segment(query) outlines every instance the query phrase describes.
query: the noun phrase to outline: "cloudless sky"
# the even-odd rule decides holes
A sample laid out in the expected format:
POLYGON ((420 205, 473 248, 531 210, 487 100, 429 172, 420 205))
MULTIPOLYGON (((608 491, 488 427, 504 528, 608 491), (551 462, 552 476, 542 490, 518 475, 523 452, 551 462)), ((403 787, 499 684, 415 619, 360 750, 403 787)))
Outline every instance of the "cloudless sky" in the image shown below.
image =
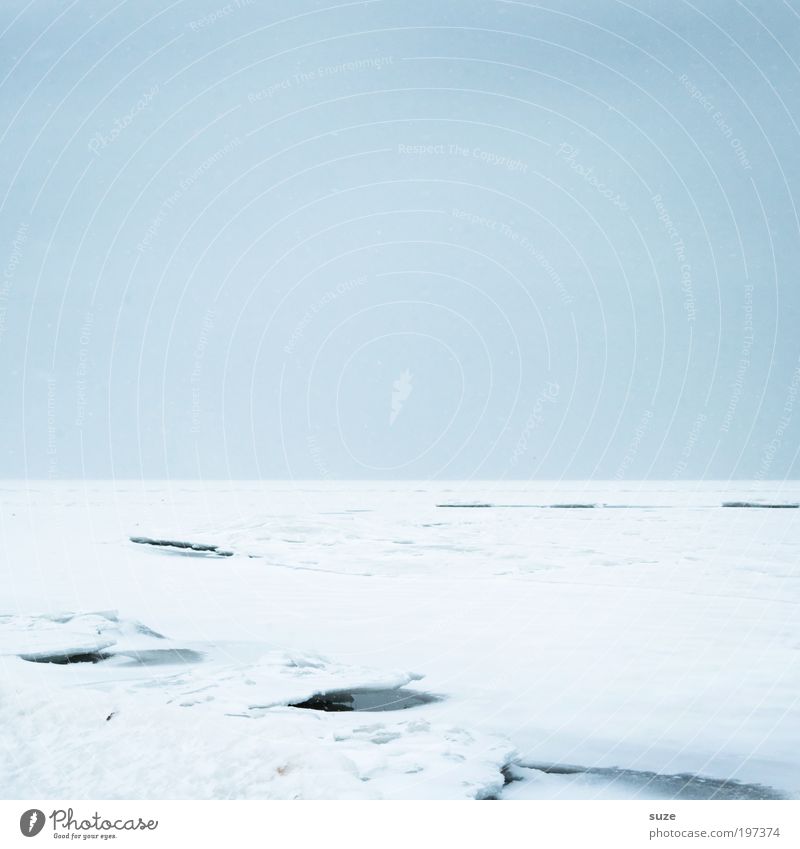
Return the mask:
POLYGON ((0 9, 0 386, 0 475, 5 477, 402 478, 796 478, 800 440, 800 4, 795 0, 630 0, 291 2, 244 0, 5 2, 0 9))

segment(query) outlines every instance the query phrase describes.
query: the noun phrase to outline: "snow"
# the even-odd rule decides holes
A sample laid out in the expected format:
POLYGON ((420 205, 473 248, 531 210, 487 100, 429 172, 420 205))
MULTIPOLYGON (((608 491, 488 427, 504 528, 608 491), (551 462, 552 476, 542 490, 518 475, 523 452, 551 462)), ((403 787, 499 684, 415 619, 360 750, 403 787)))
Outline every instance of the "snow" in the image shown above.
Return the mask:
MULTIPOLYGON (((0 796, 7 798, 476 798, 628 798, 635 791, 601 771, 566 777, 529 768, 537 764, 567 764, 671 775, 686 773, 772 786, 779 794, 800 797, 800 571, 797 561, 800 509, 722 509, 722 502, 797 503, 800 486, 774 483, 509 483, 431 484, 176 482, 5 483, 0 494, 0 757, 11 765, 0 771, 0 796), (323 713, 288 706, 329 690, 402 687, 409 683, 442 699, 399 712, 323 713), (144 536, 216 545, 235 554, 227 558, 133 544, 128 537, 144 536), (99 662, 62 665, 20 659, 99 651, 112 656, 99 662), (501 768, 514 760, 517 780, 504 789, 501 768), (492 504, 485 509, 439 508, 436 504, 492 504), (548 505, 591 504, 595 509, 564 509, 548 505)), ((657 797, 669 783, 649 782, 647 794, 657 797)))
POLYGON ((0 777, 0 791, 4 798, 62 798, 68 789, 76 798, 104 799, 115 798, 211 799, 218 798, 469 798, 497 793, 504 783, 499 768, 512 755, 508 744, 444 724, 436 725, 423 719, 376 721, 374 715, 317 713, 289 708, 276 709, 256 720, 164 703, 157 687, 132 695, 115 688, 37 691, 23 688, 12 694, 0 690, 0 725, 10 766, 0 777))

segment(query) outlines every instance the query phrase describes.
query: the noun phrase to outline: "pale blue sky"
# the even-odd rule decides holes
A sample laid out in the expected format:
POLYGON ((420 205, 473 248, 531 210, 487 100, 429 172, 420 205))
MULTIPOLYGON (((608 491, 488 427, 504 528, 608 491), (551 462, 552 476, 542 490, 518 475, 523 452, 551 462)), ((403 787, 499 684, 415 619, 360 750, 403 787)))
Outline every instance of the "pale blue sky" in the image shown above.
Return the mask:
POLYGON ((796 207, 800 177, 800 3, 765 0, 680 2, 594 0, 322 3, 306 2, 3 2, 1 6, 0 369, 3 391, 1 475, 7 477, 796 478, 800 425, 800 215, 796 207))

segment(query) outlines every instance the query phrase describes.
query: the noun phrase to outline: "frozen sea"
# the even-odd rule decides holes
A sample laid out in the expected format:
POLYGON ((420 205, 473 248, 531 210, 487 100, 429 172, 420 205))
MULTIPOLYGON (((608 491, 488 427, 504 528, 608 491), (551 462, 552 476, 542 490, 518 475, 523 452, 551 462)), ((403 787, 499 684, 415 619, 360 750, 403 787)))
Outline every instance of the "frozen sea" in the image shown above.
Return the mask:
POLYGON ((720 506, 724 503, 793 504, 800 502, 798 482, 608 483, 118 482, 64 481, 0 484, 0 798, 799 798, 800 787, 800 509, 720 506), (132 543, 131 536, 215 544, 233 556, 132 543))

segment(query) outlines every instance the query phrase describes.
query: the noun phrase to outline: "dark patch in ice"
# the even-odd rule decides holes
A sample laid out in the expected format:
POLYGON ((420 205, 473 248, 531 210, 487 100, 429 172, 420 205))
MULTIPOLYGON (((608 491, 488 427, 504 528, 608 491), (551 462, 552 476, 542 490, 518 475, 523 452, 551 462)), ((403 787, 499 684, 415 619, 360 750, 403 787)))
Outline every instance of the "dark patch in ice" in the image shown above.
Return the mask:
MULTIPOLYGON (((698 510, 717 509, 717 504, 695 504, 691 505, 675 504, 626 504, 604 503, 577 503, 532 504, 528 503, 439 503, 435 507, 454 508, 470 508, 523 509, 539 510, 546 509, 613 509, 650 511, 655 510, 698 510)), ((776 503, 736 501, 722 503, 722 507, 787 509, 800 508, 800 502, 776 503)), ((433 527, 427 524, 422 527, 433 527)))
POLYGON ((50 663, 64 665, 75 663, 97 663, 111 658, 113 654, 103 651, 93 651, 91 652, 55 653, 49 654, 22 654, 18 656, 22 659, 30 662, 43 663, 50 663))
POLYGON ((153 666, 198 663, 204 659, 204 654, 195 650, 185 649, 161 649, 126 651, 117 652, 110 648, 93 651, 74 651, 52 652, 47 654, 39 653, 19 654, 20 658, 29 662, 65 665, 79 663, 90 663, 94 664, 104 661, 114 659, 120 661, 117 665, 124 667, 135 666, 153 666))
POLYGON ((504 780, 504 787, 519 779, 515 774, 511 765, 506 764, 501 770, 504 780))
MULTIPOLYGON (((592 768, 588 768, 572 766, 541 764, 525 764, 525 768, 535 769, 550 774, 566 775, 592 772, 592 768)), ((511 780, 520 780, 515 777, 511 780)))
POLYGON ((460 503, 451 503, 439 503, 435 507, 446 508, 516 508, 539 509, 584 509, 597 508, 599 504, 593 503, 567 503, 545 504, 494 504, 486 502, 460 503))
POLYGON ((130 541, 134 543, 163 547, 168 547, 177 548, 188 552, 207 553, 225 557, 232 556, 234 552, 221 549, 217 545, 209 544, 161 539, 156 539, 138 536, 130 536, 130 541))
POLYGON ((791 509, 800 507, 800 503, 772 503, 741 501, 731 501, 729 502, 723 502, 721 507, 738 508, 760 508, 783 509, 791 509))
MULTIPOLYGON (((586 775, 605 779, 631 788, 633 799, 641 793, 648 797, 657 796, 664 799, 729 800, 773 800, 786 798, 780 791, 768 786, 757 784, 746 784, 730 779, 726 780, 700 776, 691 773, 667 774, 613 767, 606 768, 553 764, 540 764, 526 763, 519 766, 555 775, 586 775)), ((511 768, 508 773, 513 781, 522 777, 511 768)))
POLYGON ((290 705, 291 707, 331 712, 358 711, 390 711, 403 710, 439 701, 438 697, 425 693, 404 689, 356 689, 349 691, 333 691, 315 696, 303 702, 290 705))

